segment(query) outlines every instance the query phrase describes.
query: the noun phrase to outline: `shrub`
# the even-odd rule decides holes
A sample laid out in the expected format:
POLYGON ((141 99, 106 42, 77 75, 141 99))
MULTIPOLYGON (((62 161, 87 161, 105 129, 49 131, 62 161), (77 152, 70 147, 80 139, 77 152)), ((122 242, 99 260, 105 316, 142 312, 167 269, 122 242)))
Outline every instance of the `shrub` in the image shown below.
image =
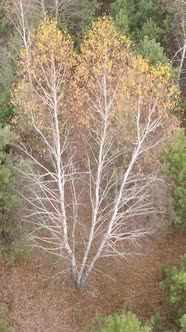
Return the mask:
POLYGON ((13 182, 12 175, 12 164, 11 155, 9 149, 9 145, 12 139, 13 139, 13 135, 11 131, 10 126, 0 126, 0 199, 1 213, 4 211, 9 211, 15 204, 15 199, 13 182))
POLYGON ((154 65, 159 62, 160 63, 164 64, 168 63, 168 59, 164 53, 164 51, 163 47, 161 47, 160 43, 157 43, 155 39, 149 39, 148 35, 147 37, 146 35, 143 40, 141 40, 136 49, 141 55, 148 59, 152 65, 154 65))
POLYGON ((0 332, 11 332, 11 330, 8 326, 8 324, 6 320, 4 318, 0 318, 0 332))
POLYGON ((175 213, 173 224, 180 225, 186 227, 186 218, 185 220, 186 212, 186 137, 184 134, 184 130, 179 130, 178 134, 174 142, 167 145, 165 151, 164 149, 163 155, 164 169, 169 178, 171 182, 172 193, 173 201, 173 206, 175 213))
POLYGON ((1 38, 1 34, 5 33, 7 31, 8 23, 9 23, 7 18, 5 14, 6 9, 5 6, 6 1, 4 0, 0 0, 0 36, 1 38))
POLYGON ((169 4, 167 5, 163 2, 159 0, 141 0, 137 1, 133 0, 116 0, 111 3, 110 7, 110 11, 113 18, 116 26, 121 33, 126 34, 130 34, 138 44, 146 35, 151 39, 155 39, 163 45, 166 41, 169 32, 171 27, 171 23, 174 15, 173 7, 169 4))
POLYGON ((167 266, 163 268, 163 279, 160 285, 163 290, 167 296, 168 302, 169 302, 170 318, 172 324, 178 327, 180 327, 183 329, 180 331, 185 331, 184 329, 186 326, 186 270, 186 255, 185 255, 181 257, 181 260, 179 268, 178 268, 174 266, 173 267, 167 266))
POLYGON ((167 323, 166 318, 161 316, 159 313, 155 313, 154 315, 150 317, 151 318, 147 320, 146 324, 152 328, 150 329, 154 332, 171 332, 169 331, 171 330, 167 331, 167 323))
POLYGON ((97 332, 124 332, 122 331, 129 332, 150 332, 151 328, 142 324, 135 314, 129 312, 127 313, 117 314, 111 315, 105 318, 98 318, 96 323, 94 327, 93 327, 88 331, 92 332, 96 331, 97 332))
MULTIPOLYGON (((2 89, 0 92, 0 123, 2 123, 6 125, 11 119, 14 114, 15 108, 11 103, 11 94, 10 90, 7 89, 5 90, 2 89)), ((0 86, 1 88, 1 84, 0 86)))
POLYGON ((11 89, 12 85, 15 80, 15 65, 14 58, 16 57, 11 50, 10 46, 5 47, 1 46, 0 51, 0 124, 6 125, 10 121, 13 116, 15 112, 15 107, 11 102, 11 89))
POLYGON ((186 314, 184 314, 180 319, 180 324, 181 328, 180 332, 185 332, 186 330, 186 314))
POLYGON ((141 54, 149 59, 151 64, 155 64, 160 62, 165 64, 168 61, 163 48, 167 46, 171 33, 171 23, 174 16, 174 12, 173 8, 170 4, 166 5, 163 1, 159 0, 141 0, 137 1, 133 0, 116 0, 111 3, 110 8, 110 12, 115 24, 116 28, 120 32, 124 35, 128 35, 134 42, 134 48, 141 54))
POLYGON ((15 186, 13 172, 13 163, 10 151, 9 150, 9 145, 12 139, 13 139, 13 135, 11 131, 9 126, 0 126, 0 238, 1 242, 0 253, 3 255, 9 251, 9 247, 13 241, 15 237, 15 232, 17 235, 17 227, 15 223, 13 216, 15 213, 14 209, 18 203, 17 198, 15 194, 15 186))

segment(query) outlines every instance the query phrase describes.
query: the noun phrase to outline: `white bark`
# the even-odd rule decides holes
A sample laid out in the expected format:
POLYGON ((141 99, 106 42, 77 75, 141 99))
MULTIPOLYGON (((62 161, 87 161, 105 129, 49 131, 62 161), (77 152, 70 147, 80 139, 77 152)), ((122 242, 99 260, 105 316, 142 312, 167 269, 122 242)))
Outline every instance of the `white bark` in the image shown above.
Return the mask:
POLYGON ((156 100, 149 107, 145 121, 141 119, 142 109, 140 95, 135 110, 135 134, 130 145, 130 151, 119 148, 112 152, 116 143, 116 128, 109 123, 115 116, 115 99, 117 95, 117 85, 114 92, 109 91, 108 74, 106 69, 101 80, 97 82, 97 99, 91 101, 90 110, 92 117, 89 132, 84 139, 84 145, 86 150, 85 169, 77 169, 76 154, 72 152, 74 144, 71 140, 69 133, 63 129, 63 136, 59 117, 63 99, 63 76, 65 80, 65 67, 63 74, 58 75, 54 60, 46 83, 38 82, 39 89, 35 92, 47 106, 50 116, 47 127, 39 128, 35 121, 34 114, 30 114, 33 126, 46 151, 49 166, 38 159, 22 144, 20 148, 32 162, 32 165, 21 171, 26 180, 25 185, 20 194, 25 201, 25 212, 23 220, 32 224, 33 229, 30 234, 33 245, 63 258, 71 270, 76 285, 80 287, 85 284, 97 261, 100 257, 119 256, 124 257, 134 252, 127 252, 124 243, 135 243, 140 239, 150 233, 149 227, 135 225, 135 217, 140 215, 144 216, 155 211, 149 196, 149 191, 153 182, 158 180, 154 174, 145 175, 135 170, 135 166, 148 149, 152 149, 161 141, 157 138, 152 141, 151 136, 161 127, 161 118, 156 113, 156 100), (84 221, 82 217, 82 210, 84 206, 79 188, 80 182, 83 186, 90 205, 91 215, 90 220, 84 221))
POLYGON ((38 6, 38 8, 41 8, 44 14, 47 12, 52 12, 54 17, 56 21, 58 20, 59 16, 66 16, 66 14, 70 6, 75 6, 77 2, 77 0, 32 0, 34 1, 36 6, 38 6))
POLYGON ((184 1, 178 0, 179 1, 175 1, 175 9, 177 13, 176 16, 175 21, 173 25, 173 32, 177 46, 177 50, 174 55, 172 59, 173 64, 175 64, 178 68, 177 82, 180 84, 180 80, 185 78, 185 68, 186 46, 186 5, 184 1))
POLYGON ((158 117, 153 119, 156 106, 156 101, 148 111, 148 116, 145 127, 142 130, 140 96, 138 102, 136 118, 136 142, 133 146, 130 160, 127 166, 120 175, 119 179, 115 180, 114 175, 116 170, 113 165, 116 160, 121 156, 124 151, 119 151, 110 156, 110 152, 114 145, 115 132, 109 125, 109 118, 112 113, 114 105, 114 99, 107 87, 107 74, 105 71, 102 83, 98 82, 100 98, 96 106, 94 101, 91 111, 93 113, 92 118, 94 126, 91 130, 98 149, 97 158, 94 153, 94 158, 97 166, 96 171, 91 169, 91 153, 88 152, 88 157, 87 157, 89 173, 89 190, 92 213, 90 231, 78 276, 77 285, 81 286, 86 282, 89 275, 93 269, 97 260, 101 257, 110 256, 119 256, 123 257, 127 254, 121 244, 125 241, 135 241, 150 233, 150 228, 142 227, 138 229, 132 227, 132 218, 141 215, 145 215, 156 212, 148 198, 148 190, 157 179, 153 174, 147 177, 137 174, 133 176, 130 175, 136 163, 147 150, 152 148, 161 141, 157 141, 152 143, 148 141, 149 136, 158 129, 161 124, 161 119, 158 117), (99 236, 101 239, 95 254, 91 257, 91 249, 99 236), (107 197, 113 190, 115 188, 114 199, 107 201, 107 197), (107 178, 107 182, 103 186, 104 178, 107 178), (102 98, 103 104, 99 105, 102 98))
POLYGON ((9 13, 8 14, 9 18, 13 25, 20 38, 19 43, 18 41, 19 47, 20 48, 24 48, 26 53, 27 67, 27 71, 30 83, 32 83, 31 71, 30 62, 30 35, 33 29, 33 25, 34 15, 36 9, 34 5, 33 0, 23 1, 25 0, 14 0, 10 2, 10 4, 11 8, 9 13))

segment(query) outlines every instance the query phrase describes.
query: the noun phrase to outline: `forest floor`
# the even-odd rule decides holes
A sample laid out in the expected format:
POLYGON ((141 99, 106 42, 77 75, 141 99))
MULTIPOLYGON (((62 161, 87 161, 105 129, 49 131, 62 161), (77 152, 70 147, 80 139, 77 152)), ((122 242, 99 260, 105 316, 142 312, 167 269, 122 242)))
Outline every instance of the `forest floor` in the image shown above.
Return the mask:
POLYGON ((100 261, 101 269, 105 274, 97 273, 90 278, 89 283, 84 289, 78 290, 75 288, 69 278, 65 278, 60 272, 60 264, 52 261, 43 254, 34 254, 10 267, 0 261, 0 313, 4 314, 15 332, 80 332, 85 330, 94 320, 96 313, 103 314, 109 314, 125 308, 129 303, 132 307, 132 310, 141 318, 147 318, 159 311, 163 315, 166 311, 166 307, 163 294, 159 286, 161 278, 161 273, 160 268, 162 263, 166 262, 172 264, 177 264, 180 256, 186 252, 186 231, 181 230, 170 234, 165 234, 148 241, 143 249, 144 255, 138 256, 127 260, 105 259, 100 261))

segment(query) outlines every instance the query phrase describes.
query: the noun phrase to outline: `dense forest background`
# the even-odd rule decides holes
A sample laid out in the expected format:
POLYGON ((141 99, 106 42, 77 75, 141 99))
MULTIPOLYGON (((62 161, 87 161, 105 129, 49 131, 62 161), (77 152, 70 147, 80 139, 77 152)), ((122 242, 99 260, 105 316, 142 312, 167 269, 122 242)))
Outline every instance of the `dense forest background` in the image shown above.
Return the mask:
POLYGON ((0 0, 0 245, 2 290, 0 331, 119 331, 133 332, 164 331, 186 331, 186 263, 185 259, 186 185, 186 3, 180 0, 117 0, 113 1, 85 0, 0 0), (34 308, 34 302, 37 297, 38 313, 24 319, 24 306, 17 303, 23 294, 29 304, 28 308, 34 308), (146 287, 146 281, 151 292, 143 296, 141 289, 146 287), (44 303, 48 302, 45 318, 41 313, 44 303), (47 316, 54 315, 55 323, 48 322, 47 316), (144 306, 144 313, 140 311, 139 296, 144 306), (6 280, 11 284, 10 289, 3 285, 6 280), (57 312, 64 303, 61 317, 57 312), (87 311, 81 308, 81 303, 87 305, 87 311), (113 306, 105 304, 113 299, 113 306), (60 299, 64 295, 65 302, 61 304, 60 299), (156 301, 153 286, 158 295, 156 301), (15 290, 20 287, 18 296, 15 290), (36 288, 32 292, 32 283, 36 288))

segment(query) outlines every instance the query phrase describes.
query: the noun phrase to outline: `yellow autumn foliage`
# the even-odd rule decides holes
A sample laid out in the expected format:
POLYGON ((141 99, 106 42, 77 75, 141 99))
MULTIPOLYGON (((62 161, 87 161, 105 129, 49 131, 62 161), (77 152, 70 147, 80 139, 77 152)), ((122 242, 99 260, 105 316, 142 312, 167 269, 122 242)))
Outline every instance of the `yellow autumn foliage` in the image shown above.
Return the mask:
MULTIPOLYGON (((157 119, 161 121, 157 128, 149 138, 152 143, 170 135, 179 122, 174 114, 177 108, 177 104, 179 97, 179 92, 174 82, 169 64, 163 65, 151 66, 148 61, 141 56, 134 53, 131 49, 131 42, 114 30, 112 20, 108 17, 103 17, 93 24, 92 29, 89 34, 84 40, 82 44, 75 75, 75 81, 79 83, 79 105, 84 111, 84 115, 88 120, 89 126, 93 125, 94 119, 91 114, 97 108, 103 109, 105 106, 104 93, 106 88, 106 103, 111 105, 111 110, 109 114, 111 126, 115 126, 116 143, 125 147, 130 151, 136 142, 137 136, 137 126, 136 122, 140 112, 140 130, 142 133, 146 126, 150 115, 152 124, 157 119)), ((158 157, 155 153, 148 151, 143 155, 142 165, 155 165, 158 157)))
POLYGON ((128 139, 132 140, 135 134, 136 111, 141 108, 141 117, 145 123, 150 108, 155 106, 154 116, 159 116, 162 120, 161 135, 167 135, 175 125, 176 121, 172 112, 176 107, 179 96, 177 88, 173 81, 169 65, 159 65, 152 67, 147 60, 136 54, 131 49, 131 40, 115 31, 111 18, 103 17, 94 23, 88 35, 84 39, 79 54, 75 53, 72 39, 66 32, 62 33, 57 27, 57 23, 51 19, 47 19, 41 23, 38 29, 31 34, 29 61, 30 70, 32 81, 28 80, 27 66, 28 58, 27 50, 22 50, 19 68, 21 80, 14 92, 15 103, 19 104, 23 114, 35 113, 35 120, 41 126, 51 125, 49 115, 53 110, 56 99, 57 101, 57 109, 61 124, 66 121, 67 117, 73 120, 76 124, 90 126, 91 120, 92 105, 103 106, 102 89, 103 80, 106 86, 108 96, 112 101, 111 124, 115 125, 119 123, 118 130, 118 142, 122 143, 128 139), (127 128, 127 136, 123 137, 123 127, 127 128))
POLYGON ((119 116, 126 123, 130 126, 130 121, 128 117, 132 118, 135 114, 140 102, 141 111, 144 117, 148 112, 150 107, 156 104, 156 113, 164 120, 165 126, 175 123, 175 119, 173 120, 171 113, 176 107, 177 101, 179 97, 179 92, 173 81, 171 70, 169 65, 158 65, 155 67, 151 66, 147 60, 136 54, 130 49, 130 41, 115 31, 112 21, 109 17, 103 17, 94 23, 93 27, 89 35, 84 39, 79 57, 79 63, 76 72, 76 80, 81 82, 81 94, 80 99, 85 101, 83 106, 89 114, 89 103, 95 102, 95 96, 99 96, 100 86, 105 78, 106 82, 106 86, 108 91, 108 95, 114 96, 114 101, 113 110, 114 116, 119 116), (82 98, 84 93, 87 98, 82 98))
POLYGON ((34 121, 41 126, 46 126, 50 127, 53 108, 56 107, 60 117, 65 116, 68 106, 68 96, 70 92, 70 87, 73 74, 73 68, 75 61, 73 46, 73 41, 69 35, 60 31, 57 27, 57 23, 54 19, 46 18, 40 25, 37 31, 33 31, 30 37, 31 42, 30 43, 29 56, 27 50, 23 49, 21 53, 21 59, 18 68, 21 79, 15 90, 13 92, 13 98, 15 103, 20 106, 22 113, 27 116, 30 126, 32 125, 30 114, 34 115, 34 121))

